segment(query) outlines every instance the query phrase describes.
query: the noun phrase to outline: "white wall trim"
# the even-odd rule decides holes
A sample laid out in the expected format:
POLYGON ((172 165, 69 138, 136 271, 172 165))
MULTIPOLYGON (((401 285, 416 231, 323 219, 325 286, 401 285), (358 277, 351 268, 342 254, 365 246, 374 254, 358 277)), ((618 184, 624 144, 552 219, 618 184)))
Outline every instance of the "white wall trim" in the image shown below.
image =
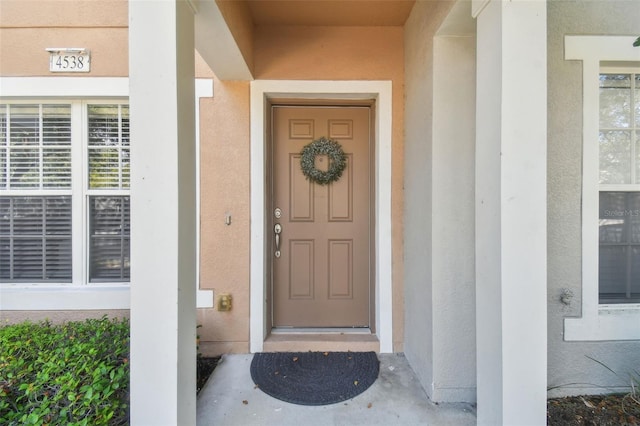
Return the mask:
POLYGON ((565 318, 564 327, 564 339, 568 341, 633 340, 640 339, 640 305, 622 305, 614 309, 606 305, 599 305, 598 296, 599 289, 598 278, 598 224, 599 158, 598 127, 599 119, 599 89, 598 80, 602 61, 640 61, 640 49, 632 47, 636 36, 565 36, 565 60, 581 60, 583 64, 583 162, 582 199, 582 318, 565 318))
POLYGON ((196 208, 197 212, 196 217, 196 242, 197 246, 196 253, 196 296, 197 300, 196 304, 197 308, 212 308, 214 305, 214 294, 213 290, 200 290, 200 256, 201 252, 200 248, 201 238, 201 187, 200 183, 201 179, 200 150, 200 99, 213 97, 213 79, 196 79, 195 84, 195 98, 196 102, 195 109, 195 124, 196 176, 196 208))
POLYGON ((126 77, 0 77, 0 97, 59 97, 76 98, 91 97, 95 98, 102 97, 129 97, 129 79, 126 77))
POLYGON ((0 310, 6 311, 11 310, 43 310, 47 311, 68 310, 91 310, 130 309, 130 285, 99 286, 92 285, 76 286, 61 285, 57 286, 14 286, 0 289, 0 310))
POLYGON ((263 350, 264 340, 267 334, 266 325, 266 289, 267 279, 266 275, 265 236, 265 200, 266 186, 265 123, 267 103, 267 98, 342 99, 376 99, 376 135, 375 146, 376 156, 375 195, 376 221, 375 226, 376 290, 375 314, 377 335, 380 343, 380 353, 393 353, 393 319, 391 213, 392 117, 392 85, 390 81, 315 81, 293 80, 258 80, 251 82, 251 232, 250 311, 250 352, 259 352, 263 350))
MULTIPOLYGON (((130 309, 130 285, 105 286, 92 284, 80 286, 70 285, 24 285, 20 284, 12 285, 2 284, 0 288, 0 310, 76 310, 109 309, 130 309)), ((129 96, 129 77, 0 77, 0 97, 5 99, 46 98, 72 98, 76 99, 99 98, 124 98, 129 96)), ((196 192, 198 231, 200 218, 199 156, 200 128, 199 124, 200 98, 213 97, 213 79, 195 79, 196 113, 196 150, 197 171, 196 192)), ((197 236, 198 242, 197 254, 198 264, 196 285, 197 308, 213 308, 214 297, 213 290, 199 290, 199 258, 200 248, 199 244, 200 232, 197 236)), ((82 233, 77 233, 81 239, 82 233)), ((78 273, 76 268, 74 274, 78 273)))

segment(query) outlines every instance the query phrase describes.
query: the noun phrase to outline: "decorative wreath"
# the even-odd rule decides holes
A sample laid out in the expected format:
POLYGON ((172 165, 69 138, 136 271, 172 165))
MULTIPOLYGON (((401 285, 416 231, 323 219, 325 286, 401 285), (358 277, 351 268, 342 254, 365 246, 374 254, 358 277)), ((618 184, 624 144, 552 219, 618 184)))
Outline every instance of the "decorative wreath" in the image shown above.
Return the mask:
POLYGON ((340 144, 337 141, 323 137, 319 139, 315 140, 304 147, 301 153, 301 168, 307 179, 321 185, 325 185, 338 180, 346 167, 346 157, 340 144), (315 168, 315 159, 317 155, 327 155, 329 158, 329 167, 327 171, 321 171, 315 168))

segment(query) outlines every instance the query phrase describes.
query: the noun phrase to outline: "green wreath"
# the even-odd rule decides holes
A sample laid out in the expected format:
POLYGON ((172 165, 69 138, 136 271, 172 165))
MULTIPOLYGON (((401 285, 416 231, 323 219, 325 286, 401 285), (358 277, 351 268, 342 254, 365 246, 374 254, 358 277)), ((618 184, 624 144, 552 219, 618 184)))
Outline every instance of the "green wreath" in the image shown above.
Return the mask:
POLYGON ((307 179, 321 185, 325 185, 338 180, 346 167, 346 157, 340 144, 337 141, 323 137, 319 139, 315 140, 303 148, 301 154, 301 168, 307 179), (329 167, 327 171, 321 171, 315 168, 315 159, 317 155, 327 155, 329 158, 329 167))

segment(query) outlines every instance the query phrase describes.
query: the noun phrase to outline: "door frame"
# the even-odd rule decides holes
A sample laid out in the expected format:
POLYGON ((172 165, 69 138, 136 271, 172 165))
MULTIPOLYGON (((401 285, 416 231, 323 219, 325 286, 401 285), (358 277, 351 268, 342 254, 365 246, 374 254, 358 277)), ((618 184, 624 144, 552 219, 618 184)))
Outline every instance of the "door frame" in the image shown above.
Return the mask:
POLYGON ((250 251, 250 353, 263 351, 264 341, 268 333, 268 299, 267 295, 268 277, 267 217, 268 171, 267 153, 269 124, 266 119, 269 115, 270 99, 279 98, 311 100, 315 99, 358 100, 375 99, 375 139, 374 143, 375 191, 374 257, 375 267, 375 329, 380 345, 380 353, 393 353, 393 323, 391 208, 392 119, 392 81, 256 80, 250 84, 250 145, 251 200, 250 251))

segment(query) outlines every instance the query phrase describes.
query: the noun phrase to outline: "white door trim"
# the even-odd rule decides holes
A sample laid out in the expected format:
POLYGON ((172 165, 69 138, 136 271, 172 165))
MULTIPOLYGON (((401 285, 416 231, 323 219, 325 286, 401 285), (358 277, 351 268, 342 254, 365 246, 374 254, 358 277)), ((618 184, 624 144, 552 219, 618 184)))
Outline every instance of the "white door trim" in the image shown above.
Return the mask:
POLYGON ((251 143, 251 225, 250 229, 251 247, 250 298, 250 349, 252 353, 262 351, 264 340, 267 335, 266 298, 267 281, 265 225, 266 164, 265 138, 266 132, 267 102, 268 98, 333 99, 376 99, 375 134, 375 266, 375 311, 376 333, 379 340, 381 353, 393 353, 392 297, 391 183, 392 145, 392 81, 315 81, 293 80, 256 80, 251 83, 250 101, 251 143))

